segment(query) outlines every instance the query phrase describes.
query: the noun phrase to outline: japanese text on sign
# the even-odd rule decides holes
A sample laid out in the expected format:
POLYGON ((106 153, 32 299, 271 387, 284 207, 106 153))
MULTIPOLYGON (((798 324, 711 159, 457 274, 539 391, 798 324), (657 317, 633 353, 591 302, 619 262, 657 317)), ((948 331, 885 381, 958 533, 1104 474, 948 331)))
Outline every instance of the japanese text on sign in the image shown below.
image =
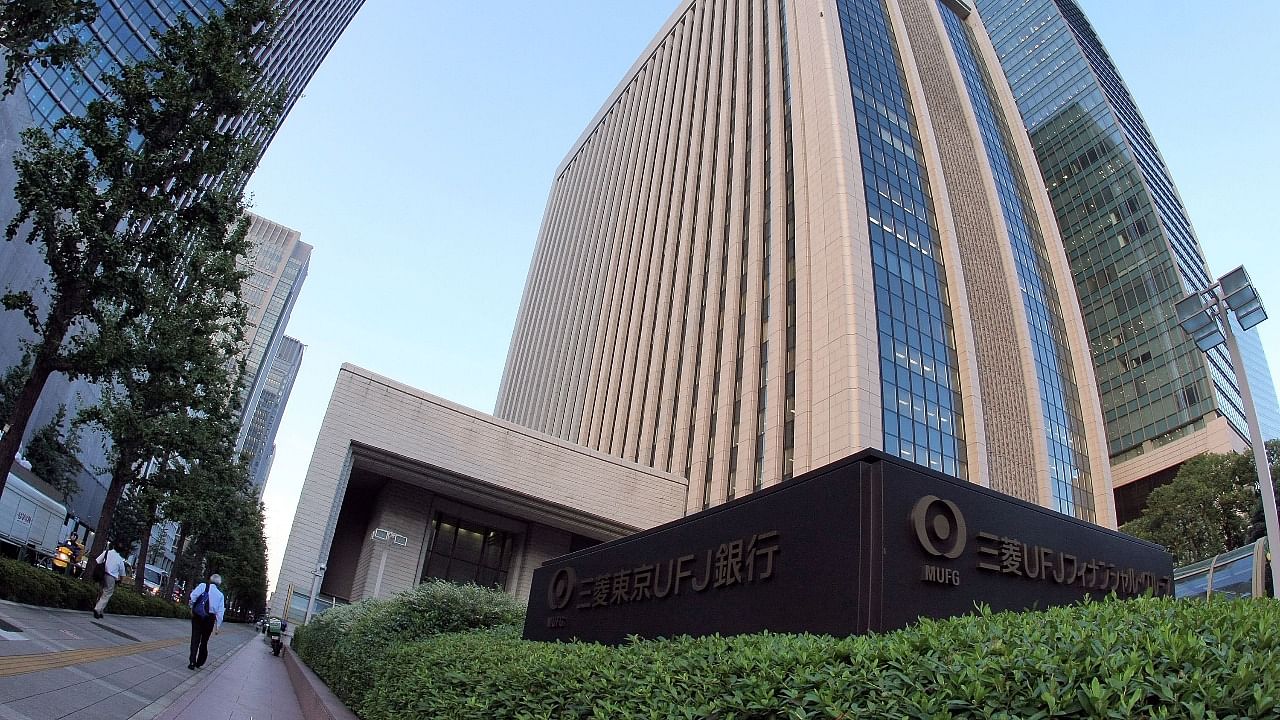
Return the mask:
MULTIPOLYGON (((569 581, 576 582, 574 593, 576 609, 583 610, 655 600, 690 592, 695 593, 764 581, 773 577, 778 567, 779 535, 778 531, 769 531, 722 543, 701 553, 693 553, 659 562, 647 563, 592 577, 577 579, 571 568, 561 568, 553 582, 553 587, 569 581)), ((560 593, 560 602, 552 602, 552 608, 567 606, 569 597, 560 593)))
POLYGON ((1152 588, 1158 595, 1171 592, 1171 578, 1159 577, 1149 572, 1139 572, 1133 568, 1125 568, 1097 559, 1086 559, 1050 548, 1026 544, 1017 539, 979 531, 977 538, 979 544, 977 568, 984 570, 1039 581, 1076 586, 1086 590, 1113 591, 1122 596, 1136 596, 1152 588))

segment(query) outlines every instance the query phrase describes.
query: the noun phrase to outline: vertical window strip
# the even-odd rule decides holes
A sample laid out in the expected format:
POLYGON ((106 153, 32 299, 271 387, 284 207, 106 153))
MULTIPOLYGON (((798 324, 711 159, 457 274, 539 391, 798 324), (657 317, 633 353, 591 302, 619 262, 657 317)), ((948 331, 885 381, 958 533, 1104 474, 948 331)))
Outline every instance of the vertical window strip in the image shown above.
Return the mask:
POLYGON ((763 68, 764 87, 763 92, 763 209, 761 235, 761 250, 762 258, 760 282, 758 372, 754 454, 752 481, 753 490, 760 490, 764 483, 764 460, 766 451, 768 357, 769 324, 771 303, 772 183, 771 163, 772 157, 771 109, 771 56, 769 14, 769 0, 763 0, 762 14, 763 68))
POLYGON ((884 451, 959 477, 967 475, 954 335, 927 176, 922 161, 915 116, 885 4, 882 0, 837 0, 850 80, 868 212, 868 228, 875 286, 881 377, 884 451))
POLYGON ((795 214, 794 203, 794 172, 790 66, 789 57, 789 24, 787 20, 786 0, 779 0, 779 19, 781 31, 781 54, 783 85, 784 186, 786 202, 785 213, 786 281, 786 316, 784 370, 784 414, 782 460, 782 480, 790 479, 794 474, 795 423, 796 409, 796 359, 797 311, 795 214))
MULTIPOLYGON (((754 33, 753 0, 745 0, 747 7, 746 37, 747 41, 744 55, 747 59, 745 78, 744 149, 742 207, 740 226, 741 243, 735 362, 731 429, 728 450, 729 454, 726 487, 726 500, 733 500, 737 493, 737 474, 742 434, 741 412, 742 400, 742 382, 744 373, 746 325, 748 307, 748 273, 751 244, 749 240, 751 225, 751 179, 753 108, 753 59, 754 33)), ((729 230, 726 226, 726 241, 729 230)))

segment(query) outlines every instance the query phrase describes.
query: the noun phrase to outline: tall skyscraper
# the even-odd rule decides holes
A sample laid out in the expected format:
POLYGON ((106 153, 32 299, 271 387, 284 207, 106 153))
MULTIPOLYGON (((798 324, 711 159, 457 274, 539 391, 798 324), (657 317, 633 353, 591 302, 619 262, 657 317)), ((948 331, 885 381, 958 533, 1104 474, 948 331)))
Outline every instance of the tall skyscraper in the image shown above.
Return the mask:
MULTIPOLYGON (((220 0, 189 0, 183 3, 146 0, 100 0, 97 19, 81 33, 98 48, 92 57, 73 68, 33 68, 15 94, 0 103, 0 224, 16 213, 12 190, 16 181, 11 157, 19 145, 18 132, 33 125, 47 127, 67 113, 80 113, 104 91, 99 78, 115 66, 149 55, 155 45, 150 32, 170 26, 180 12, 197 22, 226 7, 220 0)), ((315 71, 362 4, 364 0, 283 0, 282 19, 276 38, 260 55, 268 82, 287 81, 286 117, 315 71)), ((85 381, 70 382, 55 374, 48 383, 27 429, 27 438, 52 418, 60 404, 72 409, 96 403, 102 394, 98 387, 85 381)), ((41 282, 47 271, 38 249, 21 242, 0 242, 0 288, 33 289, 41 282)), ((99 436, 82 441, 82 492, 73 502, 73 511, 89 524, 95 523, 106 490, 91 469, 108 466, 99 436)), ((31 338, 29 326, 17 313, 0 313, 0 373, 20 362, 22 353, 18 340, 31 338)), ((264 150, 279 124, 257 139, 264 150)))
POLYGON ((1245 368, 1247 373, 1261 432, 1264 440, 1280 439, 1280 406, 1268 360, 1257 328, 1246 331, 1239 330, 1238 326, 1234 326, 1245 368))
MULTIPOLYGON (((104 92, 98 80, 113 68, 150 55, 156 47, 150 31, 171 27, 180 15, 198 23, 211 14, 221 12, 228 4, 220 0, 188 0, 184 2, 144 0, 98 0, 98 18, 82 31, 83 38, 97 49, 93 57, 75 67, 34 68, 25 78, 26 95, 35 122, 47 126, 64 115, 82 113, 90 102, 104 92)), ((282 121, 302 93, 314 73, 365 0, 282 0, 280 24, 274 42, 260 50, 258 58, 264 69, 264 78, 271 87, 285 82, 287 94, 282 121)), ((264 147, 277 128, 271 128, 268 137, 259 138, 264 147)), ((244 126, 245 119, 239 118, 232 121, 244 126)))
POLYGON ((1199 453, 1244 449, 1248 435, 1241 401, 1227 352, 1222 346, 1204 355, 1179 328, 1172 306, 1180 297, 1213 283, 1198 242, 1166 166, 1135 103, 1103 45, 1074 0, 977 0, 1033 143, 1059 225, 1088 335, 1104 413, 1120 522, 1137 517, 1151 489, 1172 478, 1181 462, 1199 453))
POLYGON ((293 385, 301 366, 305 347, 300 341, 284 335, 267 370, 265 382, 252 407, 247 409, 242 452, 249 458, 250 479, 260 496, 268 478, 275 452, 275 440, 293 385))
POLYGON ((1103 525, 1113 523, 1110 473, 1083 321, 1071 296, 1069 266, 1010 91, 979 17, 961 0, 686 0, 676 11, 590 124, 556 172, 496 405, 498 417, 689 479, 689 511, 713 506, 869 446, 1103 525))
POLYGON ((248 307, 245 343, 245 373, 242 391, 241 426, 237 441, 237 451, 244 451, 259 399, 268 381, 272 364, 278 353, 291 313, 308 271, 312 246, 301 241, 299 232, 249 212, 250 224, 247 236, 251 246, 251 254, 247 259, 250 273, 243 286, 242 297, 248 307))

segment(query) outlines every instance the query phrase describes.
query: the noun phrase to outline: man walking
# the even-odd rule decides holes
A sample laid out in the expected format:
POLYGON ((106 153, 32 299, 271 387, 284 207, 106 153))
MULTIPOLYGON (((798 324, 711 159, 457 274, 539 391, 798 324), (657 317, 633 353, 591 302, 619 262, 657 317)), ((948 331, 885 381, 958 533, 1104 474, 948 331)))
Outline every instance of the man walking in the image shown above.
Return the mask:
POLYGON ((191 637, 188 670, 194 670, 202 667, 207 660, 208 652, 207 644, 211 634, 216 630, 220 630, 224 615, 224 597, 219 587, 222 581, 220 574, 212 574, 207 581, 196 586, 192 591, 190 597, 190 605, 192 610, 191 623, 192 633, 191 637))
POLYGON ((96 558, 96 562, 105 570, 102 579, 103 586, 98 600, 94 607, 93 614, 95 618, 100 619, 104 617, 104 611, 115 590, 118 580, 126 574, 126 565, 121 553, 127 551, 129 544, 122 541, 118 541, 96 558))

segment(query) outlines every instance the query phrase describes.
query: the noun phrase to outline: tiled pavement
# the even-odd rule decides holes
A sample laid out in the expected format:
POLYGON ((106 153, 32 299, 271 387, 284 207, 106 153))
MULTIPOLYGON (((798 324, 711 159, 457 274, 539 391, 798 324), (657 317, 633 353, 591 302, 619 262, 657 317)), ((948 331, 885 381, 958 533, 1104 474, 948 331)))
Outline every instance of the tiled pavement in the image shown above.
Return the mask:
POLYGON ((281 659, 272 655, 260 636, 246 626, 229 624, 210 639, 210 659, 203 669, 194 672, 186 669, 190 626, 187 620, 111 616, 95 621, 89 612, 47 609, 0 601, 0 720, 191 720, 211 718, 243 720, 301 720, 302 716, 281 659))

